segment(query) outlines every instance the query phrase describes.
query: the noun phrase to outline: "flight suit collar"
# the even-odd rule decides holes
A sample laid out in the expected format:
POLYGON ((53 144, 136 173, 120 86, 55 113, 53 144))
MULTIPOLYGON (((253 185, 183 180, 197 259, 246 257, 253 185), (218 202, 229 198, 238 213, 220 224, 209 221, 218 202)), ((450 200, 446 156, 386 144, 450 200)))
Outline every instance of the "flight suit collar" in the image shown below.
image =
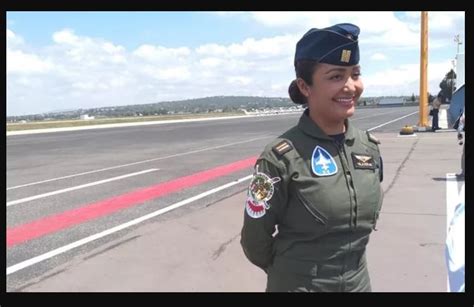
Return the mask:
MULTIPOLYGON (((312 120, 309 116, 309 109, 307 108, 303 113, 299 120, 298 127, 300 129, 306 134, 312 137, 322 139, 330 140, 334 140, 329 136, 314 122, 312 120)), ((355 137, 354 133, 355 133, 354 129, 347 118, 345 121, 346 130, 345 135, 345 141, 353 141, 355 137)))

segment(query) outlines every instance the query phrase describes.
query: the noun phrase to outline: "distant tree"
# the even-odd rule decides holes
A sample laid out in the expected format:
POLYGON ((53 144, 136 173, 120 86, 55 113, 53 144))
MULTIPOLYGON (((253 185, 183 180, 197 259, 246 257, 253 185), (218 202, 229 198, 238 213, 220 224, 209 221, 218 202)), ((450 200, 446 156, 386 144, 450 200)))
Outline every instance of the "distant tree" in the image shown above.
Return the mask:
POLYGON ((414 102, 415 102, 416 98, 415 99, 415 94, 413 93, 411 97, 411 101, 414 102))

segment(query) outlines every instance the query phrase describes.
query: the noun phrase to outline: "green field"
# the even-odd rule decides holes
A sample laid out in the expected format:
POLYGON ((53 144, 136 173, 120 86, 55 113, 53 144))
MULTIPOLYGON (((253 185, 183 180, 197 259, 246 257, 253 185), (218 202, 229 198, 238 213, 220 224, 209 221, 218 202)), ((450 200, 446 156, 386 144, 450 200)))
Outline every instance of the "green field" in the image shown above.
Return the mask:
POLYGON ((106 124, 122 123, 145 122, 151 121, 172 120, 185 119, 208 118, 231 116, 239 116, 244 114, 242 113, 215 113, 209 114, 172 115, 152 116, 134 117, 112 118, 102 118, 90 120, 82 120, 78 119, 74 120, 52 121, 41 121, 21 123, 6 123, 7 131, 14 131, 38 129, 73 127, 88 126, 106 124))

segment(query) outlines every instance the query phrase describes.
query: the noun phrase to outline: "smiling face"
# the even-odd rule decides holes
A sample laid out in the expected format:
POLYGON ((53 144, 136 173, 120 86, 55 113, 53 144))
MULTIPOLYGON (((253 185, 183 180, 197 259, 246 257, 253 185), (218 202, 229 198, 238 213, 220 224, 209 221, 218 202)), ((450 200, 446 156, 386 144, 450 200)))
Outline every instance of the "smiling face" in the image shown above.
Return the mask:
POLYGON ((311 119, 317 123, 326 133, 331 134, 340 133, 344 131, 333 131, 336 127, 343 128, 345 119, 353 115, 355 110, 355 104, 360 97, 363 91, 363 84, 360 75, 360 65, 348 66, 340 66, 323 63, 319 63, 316 68, 312 76, 312 85, 308 85, 300 78, 296 81, 300 90, 307 98, 311 119))

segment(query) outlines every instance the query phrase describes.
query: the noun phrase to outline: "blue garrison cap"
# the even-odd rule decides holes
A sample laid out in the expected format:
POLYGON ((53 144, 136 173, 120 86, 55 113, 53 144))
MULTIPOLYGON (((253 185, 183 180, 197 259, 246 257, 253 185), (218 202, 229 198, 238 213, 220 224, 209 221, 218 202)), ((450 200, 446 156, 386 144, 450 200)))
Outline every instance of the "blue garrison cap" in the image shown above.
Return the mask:
POLYGON ((349 23, 341 23, 326 28, 318 29, 314 28, 309 30, 298 42, 296 46, 295 59, 295 65, 297 60, 311 60, 324 63, 342 66, 350 66, 358 64, 359 60, 358 36, 361 30, 357 26, 349 23))

